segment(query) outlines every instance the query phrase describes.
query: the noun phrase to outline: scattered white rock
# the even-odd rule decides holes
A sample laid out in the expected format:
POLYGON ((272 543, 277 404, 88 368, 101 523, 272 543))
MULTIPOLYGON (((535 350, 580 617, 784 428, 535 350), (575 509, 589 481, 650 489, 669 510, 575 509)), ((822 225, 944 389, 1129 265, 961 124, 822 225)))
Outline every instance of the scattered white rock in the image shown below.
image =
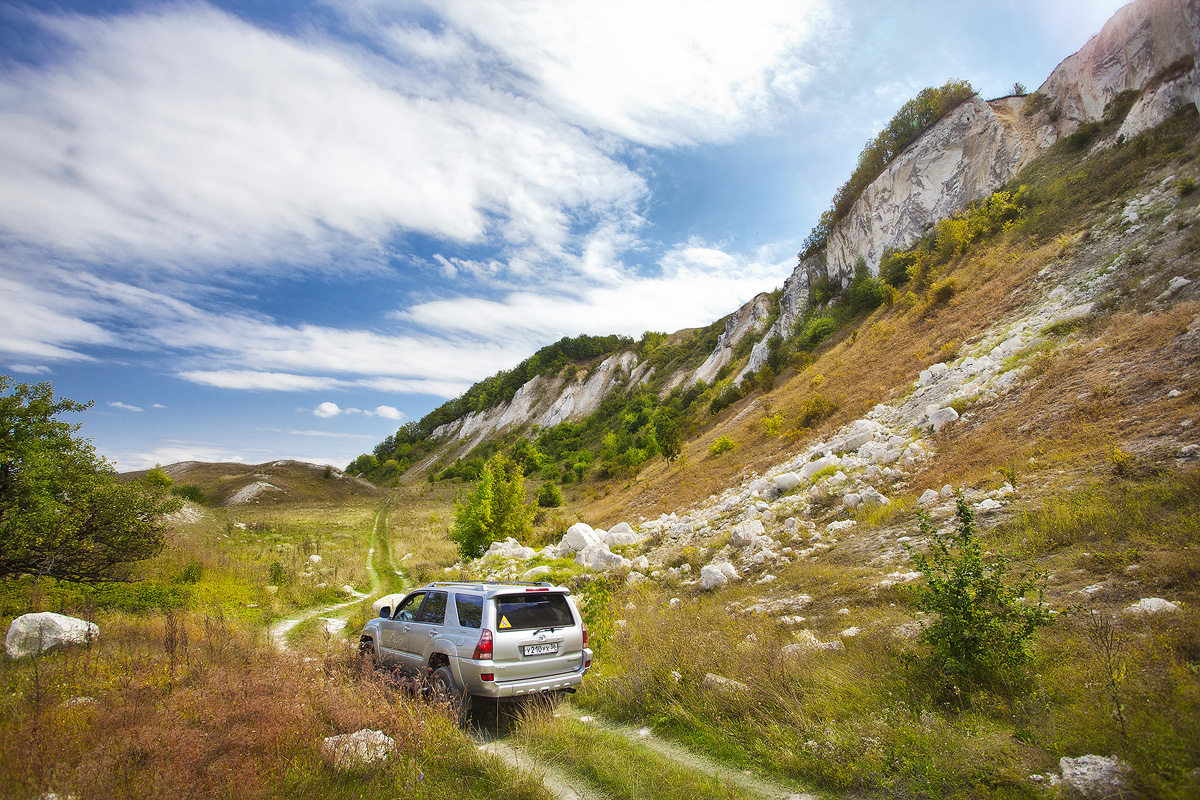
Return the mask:
POLYGON ((831 522, 826 527, 826 532, 833 532, 850 529, 856 525, 856 520, 841 520, 839 521, 831 522))
POLYGON ((774 484, 776 489, 781 493, 785 493, 794 489, 802 483, 801 477, 796 472, 786 472, 774 477, 774 484))
POLYGON ((823 457, 809 462, 802 467, 799 474, 802 480, 809 480, 816 473, 829 467, 835 467, 839 465, 841 461, 839 457, 831 453, 823 457))
POLYGON ((485 553, 483 557, 500 557, 521 560, 530 560, 538 554, 533 548, 521 545, 515 538, 510 537, 502 542, 493 542, 485 553))
POLYGON ((922 494, 918 500, 918 505, 929 505, 935 503, 940 499, 940 495, 932 489, 926 489, 922 494))
POLYGON ((562 555, 580 552, 590 545, 603 543, 592 527, 586 523, 579 522, 570 526, 560 541, 559 550, 562 555))
POLYGON ((41 654, 59 648, 90 643, 99 637, 99 627, 94 623, 68 616, 51 612, 39 612, 19 616, 10 623, 6 638, 6 651, 11 658, 18 658, 41 654))
POLYGON ((394 746, 394 740, 381 731, 363 729, 354 733, 328 737, 323 740, 321 748, 322 757, 339 770, 350 770, 365 766, 369 766, 386 761, 394 746))
POLYGON ((1161 598, 1144 598, 1125 609, 1125 613, 1152 614, 1169 613, 1179 611, 1179 605, 1161 598))
POLYGON ((1077 758, 1061 758, 1059 764, 1063 783, 1076 793, 1085 798, 1097 800, 1124 796, 1132 771, 1129 765, 1118 758, 1093 755, 1087 755, 1077 758))
POLYGON ((1000 509, 1002 505, 998 500, 991 498, 987 498, 976 504, 974 508, 977 512, 986 513, 1000 509))
POLYGON ((631 563, 628 559, 613 553, 606 544, 601 542, 587 546, 576 555, 575 563, 588 569, 598 571, 604 571, 615 568, 631 568, 631 563))
POLYGON ((730 544, 738 548, 743 548, 750 544, 755 538, 765 534, 765 528, 761 520, 756 520, 743 521, 735 525, 731 535, 730 544))
POLYGON ((552 570, 550 566, 546 565, 539 565, 528 570, 522 574, 522 580, 528 582, 535 581, 545 575, 549 574, 552 570))
POLYGON ((750 692, 750 687, 741 682, 712 673, 706 673, 703 681, 703 685, 708 688, 718 691, 725 694, 744 694, 750 692))

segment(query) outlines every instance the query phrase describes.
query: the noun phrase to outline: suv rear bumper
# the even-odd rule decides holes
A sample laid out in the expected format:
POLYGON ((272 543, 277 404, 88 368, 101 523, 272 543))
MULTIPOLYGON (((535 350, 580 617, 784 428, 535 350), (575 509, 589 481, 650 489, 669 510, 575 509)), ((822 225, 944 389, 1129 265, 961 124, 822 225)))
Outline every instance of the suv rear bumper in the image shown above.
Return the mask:
POLYGON ((493 698, 514 698, 566 690, 581 684, 584 676, 589 670, 592 659, 592 650, 588 649, 583 652, 578 669, 566 672, 511 681, 482 681, 479 675, 494 672, 493 662, 487 661, 460 660, 461 678, 466 692, 472 695, 493 698))

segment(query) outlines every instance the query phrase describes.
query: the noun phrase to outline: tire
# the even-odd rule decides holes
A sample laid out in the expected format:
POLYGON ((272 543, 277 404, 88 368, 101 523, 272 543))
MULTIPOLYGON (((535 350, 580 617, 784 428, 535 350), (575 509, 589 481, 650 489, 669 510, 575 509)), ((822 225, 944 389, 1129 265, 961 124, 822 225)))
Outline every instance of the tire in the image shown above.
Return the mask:
POLYGON ((373 640, 368 638, 362 638, 359 644, 359 651, 369 664, 374 671, 380 671, 382 667, 381 661, 375 644, 373 640))
POLYGON ((442 666, 433 671, 431 678, 432 699, 437 702, 446 705, 456 723, 461 726, 466 722, 469 712, 471 697, 455 684, 450 666, 442 666))

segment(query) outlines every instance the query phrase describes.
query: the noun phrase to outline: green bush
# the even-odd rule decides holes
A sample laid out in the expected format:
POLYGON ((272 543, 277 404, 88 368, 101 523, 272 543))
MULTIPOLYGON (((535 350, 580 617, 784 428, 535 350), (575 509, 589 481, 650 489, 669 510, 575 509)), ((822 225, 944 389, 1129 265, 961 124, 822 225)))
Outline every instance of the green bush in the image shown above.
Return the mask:
POLYGON ((548 508, 554 508, 564 506, 564 500, 561 491, 557 485, 550 482, 545 482, 539 489, 537 495, 537 503, 539 507, 548 508))
POLYGON ((928 666, 940 690, 968 690, 982 684, 1001 682, 1016 677, 1029 660, 1032 637, 1038 628, 1049 625, 1053 618, 1042 600, 1046 574, 1020 575, 1015 582, 1008 582, 1008 560, 998 557, 986 564, 975 531, 974 514, 961 495, 957 502, 958 528, 949 532, 938 532, 927 515, 920 514, 920 533, 930 541, 926 555, 909 549, 914 566, 924 575, 924 584, 916 588, 916 608, 935 616, 922 633, 921 640, 930 646, 928 666), (1026 596, 1037 589, 1037 602, 1026 602, 1026 596))
POLYGON ((203 490, 198 486, 194 484, 176 484, 170 488, 171 493, 196 504, 205 504, 207 501, 207 497, 203 490))
POLYGON ((801 326, 797 334, 796 345, 797 349, 804 351, 811 351, 838 329, 838 324, 832 316, 820 316, 807 321, 801 326))
POLYGON ((727 436, 722 435, 717 438, 709 448, 710 455, 717 456, 735 448, 735 443, 727 436))

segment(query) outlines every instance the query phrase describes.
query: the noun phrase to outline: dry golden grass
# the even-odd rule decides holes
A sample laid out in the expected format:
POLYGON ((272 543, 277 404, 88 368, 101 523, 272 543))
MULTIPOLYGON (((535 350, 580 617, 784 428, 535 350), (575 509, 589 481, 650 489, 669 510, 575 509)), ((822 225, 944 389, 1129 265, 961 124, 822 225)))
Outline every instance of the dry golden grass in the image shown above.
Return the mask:
POLYGON ((78 798, 226 798, 403 796, 416 793, 423 797, 548 797, 538 782, 511 772, 463 738, 443 711, 389 686, 349 649, 331 649, 315 660, 275 652, 259 635, 217 617, 178 616, 134 618, 119 616, 100 619, 101 636, 93 646, 21 661, 0 660, 0 796, 37 798, 47 792, 78 798), (363 729, 382 730, 395 741, 396 750, 385 766, 340 773, 321 758, 322 738, 363 729))

